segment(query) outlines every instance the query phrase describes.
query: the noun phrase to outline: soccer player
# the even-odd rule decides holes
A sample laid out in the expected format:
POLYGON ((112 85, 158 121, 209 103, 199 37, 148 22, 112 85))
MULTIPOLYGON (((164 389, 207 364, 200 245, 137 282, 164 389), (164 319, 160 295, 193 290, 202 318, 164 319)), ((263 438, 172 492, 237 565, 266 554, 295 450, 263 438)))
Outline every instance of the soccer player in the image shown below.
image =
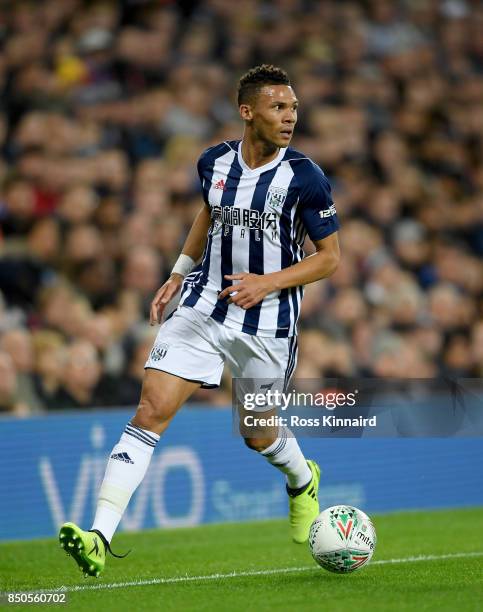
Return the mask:
MULTIPOLYGON (((59 537, 61 544, 74 558, 85 575, 98 576, 104 567, 106 550, 111 552, 110 542, 132 495, 145 476, 155 447, 177 411, 199 387, 212 387, 220 384, 224 363, 228 364, 234 377, 244 379, 260 378, 289 381, 296 364, 297 348, 296 326, 305 285, 331 275, 337 267, 339 256, 337 232, 339 226, 327 179, 321 169, 307 157, 289 146, 297 119, 298 102, 286 72, 272 65, 261 65, 250 70, 239 80, 238 95, 239 112, 245 126, 242 141, 223 142, 204 151, 197 163, 204 201, 196 217, 170 277, 157 292, 151 306, 151 324, 160 323, 166 304, 181 290, 179 308, 162 324, 147 362, 139 406, 111 453, 101 487, 94 522, 87 532, 70 522, 61 527, 59 537), (315 253, 304 258, 303 245, 307 233, 315 246, 315 253)), ((245 443, 286 476, 291 534, 295 542, 302 543, 308 539, 310 525, 319 512, 317 497, 320 471, 315 461, 306 460, 296 440, 286 428, 267 438, 247 437, 245 443)))

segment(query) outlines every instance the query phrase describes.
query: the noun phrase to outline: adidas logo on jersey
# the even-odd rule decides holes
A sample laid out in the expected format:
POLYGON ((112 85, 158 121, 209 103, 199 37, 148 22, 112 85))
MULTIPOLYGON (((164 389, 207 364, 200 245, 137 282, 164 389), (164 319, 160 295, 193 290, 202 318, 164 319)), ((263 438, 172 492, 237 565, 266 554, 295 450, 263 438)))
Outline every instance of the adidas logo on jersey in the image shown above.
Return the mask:
POLYGON ((113 453, 110 458, 122 461, 126 463, 134 464, 134 462, 125 451, 121 453, 113 453))
POLYGON ((224 191, 226 191, 225 181, 222 178, 215 183, 214 189, 220 189, 224 191))

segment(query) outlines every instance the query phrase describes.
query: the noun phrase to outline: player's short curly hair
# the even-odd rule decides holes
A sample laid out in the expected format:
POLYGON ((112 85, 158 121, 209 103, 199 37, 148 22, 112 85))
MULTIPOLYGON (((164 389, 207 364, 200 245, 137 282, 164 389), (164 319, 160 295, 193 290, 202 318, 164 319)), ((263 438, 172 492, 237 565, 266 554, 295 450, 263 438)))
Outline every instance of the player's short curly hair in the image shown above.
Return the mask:
POLYGON ((290 85, 290 80, 287 73, 282 69, 270 64, 262 64, 251 69, 240 78, 238 88, 238 105, 249 103, 258 92, 264 85, 290 85))

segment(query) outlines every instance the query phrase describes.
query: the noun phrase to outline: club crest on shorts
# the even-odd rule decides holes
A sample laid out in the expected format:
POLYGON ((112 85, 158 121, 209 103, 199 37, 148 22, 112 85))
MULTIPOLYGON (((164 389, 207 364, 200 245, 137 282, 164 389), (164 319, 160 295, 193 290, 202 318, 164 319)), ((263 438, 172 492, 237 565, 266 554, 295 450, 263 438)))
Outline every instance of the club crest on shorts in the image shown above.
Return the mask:
POLYGON ((163 343, 159 343, 161 344, 156 344, 153 348, 151 352, 151 359, 154 361, 158 361, 166 356, 169 346, 170 345, 163 343))
POLYGON ((280 187, 272 186, 268 190, 266 195, 265 206, 279 213, 286 199, 288 192, 286 189, 280 187))

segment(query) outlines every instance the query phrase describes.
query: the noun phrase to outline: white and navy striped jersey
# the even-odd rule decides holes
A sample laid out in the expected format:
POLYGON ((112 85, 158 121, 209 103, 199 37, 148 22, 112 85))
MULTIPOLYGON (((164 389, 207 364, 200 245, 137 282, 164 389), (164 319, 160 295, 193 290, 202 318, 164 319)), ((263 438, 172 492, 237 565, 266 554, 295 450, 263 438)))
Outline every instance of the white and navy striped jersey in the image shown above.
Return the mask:
POLYGON ((184 281, 180 304, 194 308, 224 325, 249 334, 268 337, 288 337, 295 334, 303 292, 303 286, 286 289, 268 294, 262 302, 247 310, 218 299, 219 292, 234 282, 224 279, 226 274, 247 273, 264 274, 282 270, 300 261, 304 258, 303 245, 307 233, 312 240, 322 239, 339 229, 339 225, 327 178, 317 165, 301 153, 291 148, 282 148, 274 160, 256 169, 249 168, 242 158, 240 141, 228 141, 207 149, 200 157, 198 167, 205 202, 210 208, 212 221, 202 262, 184 281))

